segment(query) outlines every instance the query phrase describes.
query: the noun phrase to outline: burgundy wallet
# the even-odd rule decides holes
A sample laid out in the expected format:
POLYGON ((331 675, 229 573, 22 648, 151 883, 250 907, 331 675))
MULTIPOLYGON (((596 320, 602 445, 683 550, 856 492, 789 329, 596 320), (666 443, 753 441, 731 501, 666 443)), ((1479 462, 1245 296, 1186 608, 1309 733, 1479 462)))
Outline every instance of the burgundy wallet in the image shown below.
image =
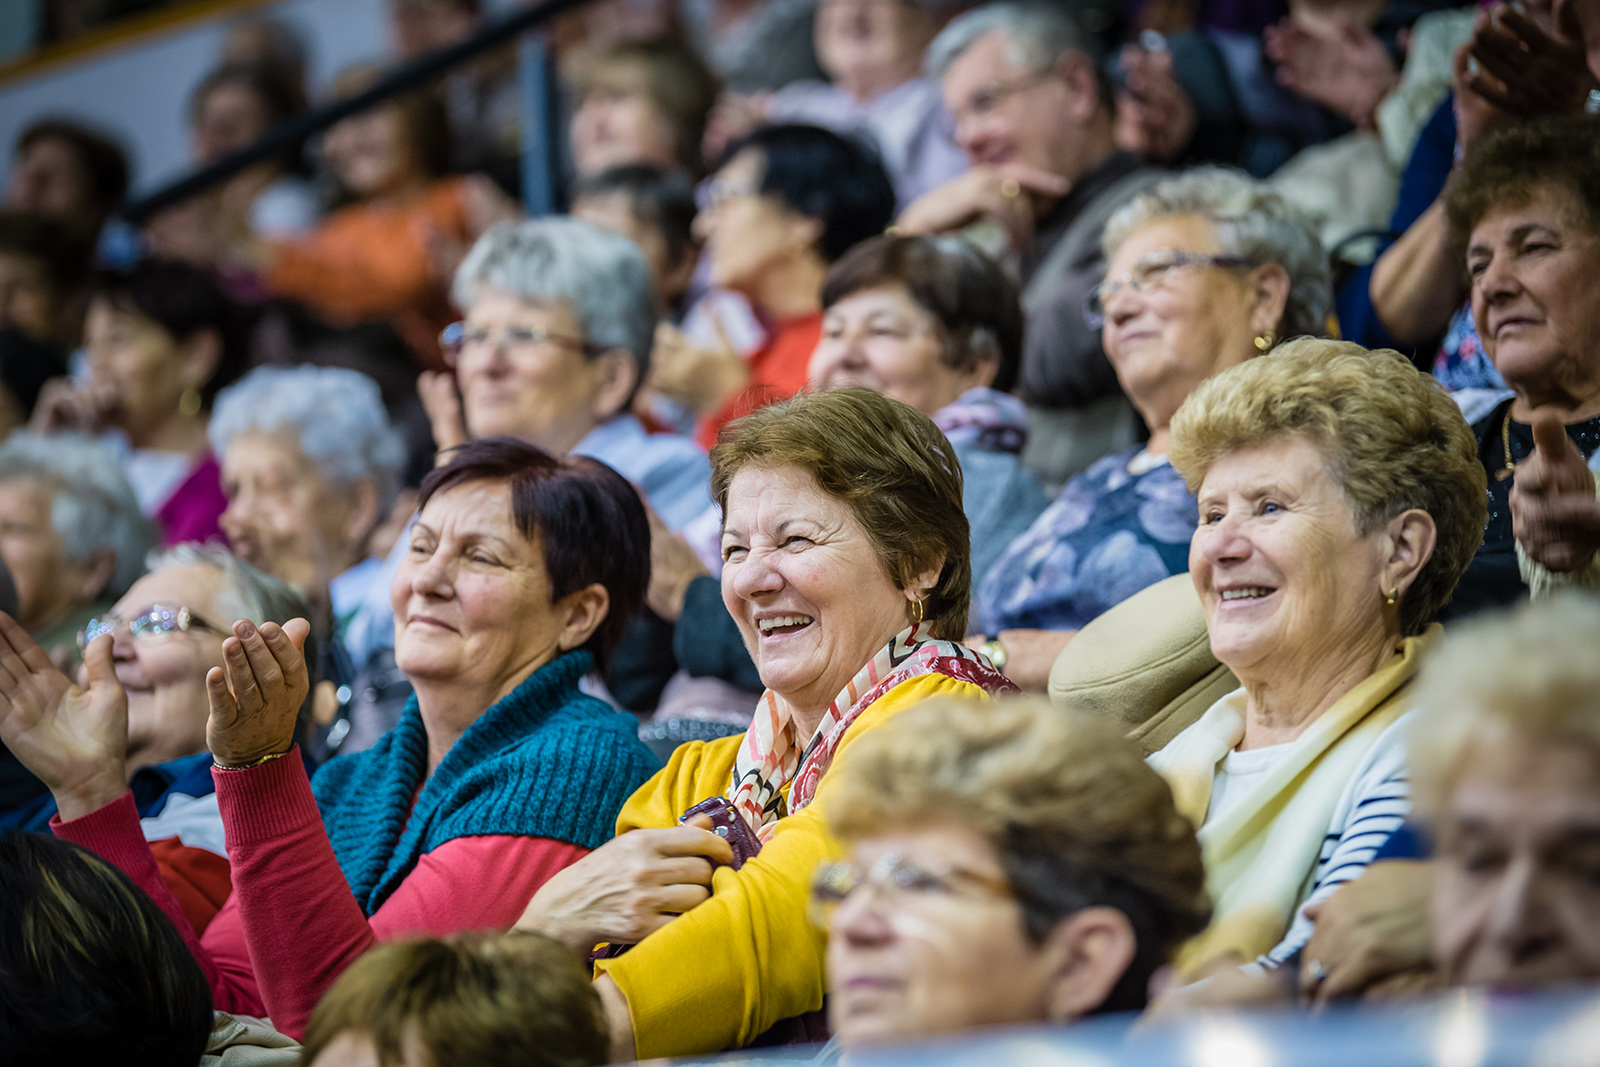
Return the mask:
POLYGON ((715 796, 693 806, 685 811, 679 821, 683 823, 697 816, 708 816, 712 824, 712 832, 725 839, 731 847, 734 858, 731 866, 735 871, 761 850, 761 841, 750 829, 748 824, 725 796, 715 796))

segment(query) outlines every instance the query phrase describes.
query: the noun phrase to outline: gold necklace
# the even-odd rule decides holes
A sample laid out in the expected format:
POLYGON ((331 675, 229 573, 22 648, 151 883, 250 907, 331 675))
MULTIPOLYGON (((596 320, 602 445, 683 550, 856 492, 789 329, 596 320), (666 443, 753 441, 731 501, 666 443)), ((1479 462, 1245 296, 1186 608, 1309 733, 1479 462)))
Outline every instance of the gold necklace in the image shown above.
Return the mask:
POLYGON ((1506 413, 1502 423, 1501 434, 1504 452, 1505 467, 1496 472, 1495 477, 1497 481, 1504 481, 1515 476, 1517 465, 1513 458, 1510 441, 1509 432, 1511 421, 1512 406, 1508 405, 1506 413))

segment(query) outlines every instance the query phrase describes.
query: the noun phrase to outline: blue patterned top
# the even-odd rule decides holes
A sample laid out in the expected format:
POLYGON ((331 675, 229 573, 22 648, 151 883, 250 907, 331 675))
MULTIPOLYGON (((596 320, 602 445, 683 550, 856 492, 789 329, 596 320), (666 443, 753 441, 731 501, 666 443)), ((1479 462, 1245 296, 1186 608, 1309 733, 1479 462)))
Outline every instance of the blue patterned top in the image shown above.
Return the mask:
POLYGON ((1453 317, 1434 362, 1432 373, 1451 392, 1469 389, 1503 390, 1508 387, 1484 352, 1480 338, 1476 330, 1470 303, 1466 303, 1453 317))
POLYGON ((998 559, 981 584, 976 600, 978 630, 991 636, 1006 628, 1076 629, 1133 594, 1169 576, 1187 571, 1189 544, 1198 522, 1197 500, 1164 457, 1141 457, 1142 445, 1100 459, 1066 484, 1060 495, 998 559))

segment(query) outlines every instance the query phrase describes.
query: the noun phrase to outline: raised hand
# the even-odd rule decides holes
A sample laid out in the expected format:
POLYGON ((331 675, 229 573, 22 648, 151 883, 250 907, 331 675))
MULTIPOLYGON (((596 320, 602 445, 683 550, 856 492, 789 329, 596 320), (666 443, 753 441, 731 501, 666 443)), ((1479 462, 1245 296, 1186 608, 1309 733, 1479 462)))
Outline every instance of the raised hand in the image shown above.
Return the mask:
POLYGON ((85 655, 87 689, 74 685, 11 617, 0 612, 0 740, 53 792, 64 821, 86 814, 116 799, 127 788, 126 753, 128 730, 127 698, 113 671, 111 636, 102 636, 90 644, 85 655))
POLYGON ((1583 31, 1571 0, 1556 0, 1553 31, 1548 32, 1522 12, 1502 3, 1481 14, 1467 50, 1480 69, 1468 76, 1472 90, 1502 111, 1525 118, 1554 113, 1580 112, 1595 81, 1587 65, 1583 31))
POLYGON ((223 642, 224 666, 210 668, 206 680, 211 712, 207 730, 208 745, 218 766, 226 768, 246 767, 267 757, 287 752, 292 745, 297 714, 311 686, 303 649, 310 628, 307 620, 296 618, 281 627, 268 621, 258 628, 246 619, 235 622, 232 634, 223 642))
POLYGON ((1596 497, 1595 479, 1582 454, 1566 433, 1561 413, 1549 408, 1536 410, 1533 417, 1534 452, 1517 465, 1510 501, 1515 538, 1529 557, 1552 571, 1568 572, 1587 566, 1600 548, 1600 503, 1596 497))
POLYGON ((903 231, 913 234, 940 233, 959 229, 981 219, 992 219, 1006 229, 1014 244, 1019 246, 1031 236, 1038 208, 1036 198, 1053 199, 1065 196, 1072 186, 1069 179, 1024 163, 1007 163, 996 166, 975 166, 960 176, 918 198, 903 211, 896 224, 903 231))
POLYGON ((1123 73, 1123 87, 1116 93, 1115 138, 1119 147, 1159 162, 1172 162, 1182 155, 1194 134, 1198 119, 1193 103, 1176 77, 1171 53, 1165 50, 1150 50, 1131 44, 1124 47, 1120 56, 1123 73))
POLYGON ((440 462, 448 461, 446 451, 467 443, 469 437, 465 424, 461 400, 454 375, 447 371, 422 371, 417 382, 418 392, 429 420, 436 447, 440 454, 440 462))
POLYGON ((1375 128, 1374 116, 1379 103, 1399 82, 1399 72, 1381 41, 1367 27, 1353 20, 1346 21, 1332 39, 1310 31, 1286 17, 1278 25, 1267 27, 1263 36, 1266 54, 1277 64, 1277 82, 1303 97, 1349 117, 1357 125, 1370 131, 1375 128))

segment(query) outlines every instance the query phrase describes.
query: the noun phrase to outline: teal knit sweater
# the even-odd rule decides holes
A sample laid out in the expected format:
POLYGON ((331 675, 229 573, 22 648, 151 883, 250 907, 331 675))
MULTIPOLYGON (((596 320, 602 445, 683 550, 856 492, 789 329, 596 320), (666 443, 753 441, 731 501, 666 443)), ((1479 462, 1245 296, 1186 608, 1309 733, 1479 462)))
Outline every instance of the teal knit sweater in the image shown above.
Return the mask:
POLYGON ((590 652, 567 652, 543 667, 477 718, 448 752, 430 777, 427 773, 428 743, 414 695, 394 728, 369 750, 332 759, 315 775, 312 788, 340 867, 363 911, 370 917, 428 852, 455 838, 484 835, 545 837, 594 849, 612 836, 622 803, 657 770, 657 762, 637 736, 637 720, 578 690, 578 680, 594 666, 590 652))

